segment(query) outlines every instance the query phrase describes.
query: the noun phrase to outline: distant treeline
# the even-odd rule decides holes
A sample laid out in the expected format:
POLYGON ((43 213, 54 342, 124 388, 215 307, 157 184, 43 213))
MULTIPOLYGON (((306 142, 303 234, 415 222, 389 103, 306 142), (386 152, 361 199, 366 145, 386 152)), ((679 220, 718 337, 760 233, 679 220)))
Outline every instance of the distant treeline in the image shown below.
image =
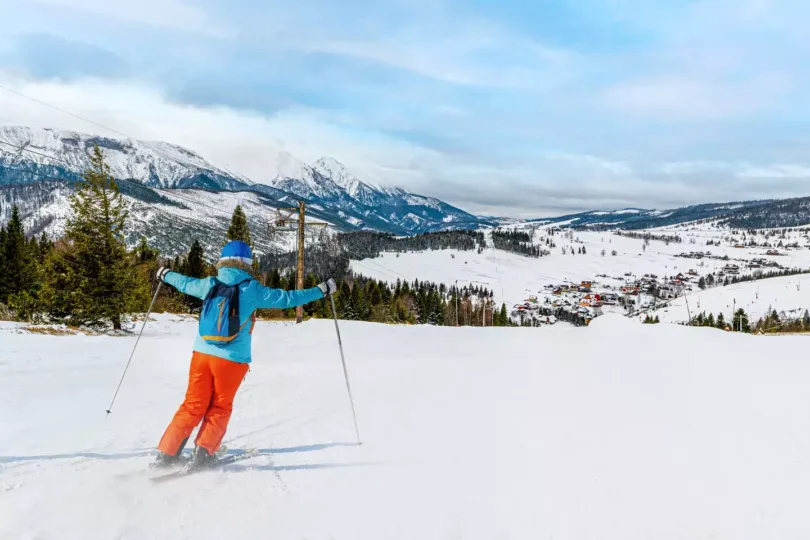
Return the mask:
POLYGON ((722 220, 724 224, 730 227, 749 229, 759 229, 783 227, 794 227, 808 224, 810 220, 810 197, 803 197, 791 199, 772 201, 756 206, 737 210, 732 212, 722 220))
MULTIPOLYGON (((416 280, 410 282, 399 279, 393 284, 348 272, 337 278, 339 286, 335 299, 337 314, 340 319, 397 324, 426 324, 452 326, 456 324, 470 326, 507 326, 511 324, 507 316, 505 303, 498 310, 493 301, 493 291, 477 286, 456 287, 416 280)), ((262 277, 269 287, 289 290, 295 289, 296 275, 294 270, 273 268, 262 277)), ((324 300, 303 306, 305 315, 323 318, 331 318, 331 305, 324 300)), ((308 272, 304 280, 304 288, 312 287, 327 277, 308 272)), ((268 310, 261 315, 272 317, 294 317, 294 309, 286 310, 268 310)))
POLYGON ((650 233, 638 233, 619 230, 615 234, 620 236, 642 240, 653 240, 665 242, 666 244, 673 243, 682 243, 682 238, 677 235, 658 235, 650 233))
POLYGON ((508 230, 494 229, 492 233, 493 246, 498 249, 511 252, 530 257, 539 257, 548 253, 533 245, 531 235, 525 232, 513 230, 508 230))
POLYGON ((347 253, 352 259, 371 258, 377 257, 384 252, 406 252, 453 249, 464 251, 486 248, 486 242, 484 234, 478 231, 464 230, 447 231, 418 234, 413 236, 403 237, 396 237, 391 234, 365 231, 337 234, 334 240, 336 246, 347 253))
POLYGON ((754 274, 742 276, 726 276, 723 282, 723 285, 728 285, 765 279, 810 273, 808 269, 793 268, 791 269, 764 271, 758 271, 754 274))
POLYGON ((748 333, 774 333, 803 332, 810 331, 810 311, 805 310, 802 317, 790 318, 783 313, 781 317, 775 309, 769 308, 766 316, 759 319, 755 324, 751 325, 748 314, 741 308, 734 313, 733 321, 730 323, 726 321, 723 313, 719 313, 715 318, 714 314, 702 312, 689 321, 690 326, 708 327, 748 333))

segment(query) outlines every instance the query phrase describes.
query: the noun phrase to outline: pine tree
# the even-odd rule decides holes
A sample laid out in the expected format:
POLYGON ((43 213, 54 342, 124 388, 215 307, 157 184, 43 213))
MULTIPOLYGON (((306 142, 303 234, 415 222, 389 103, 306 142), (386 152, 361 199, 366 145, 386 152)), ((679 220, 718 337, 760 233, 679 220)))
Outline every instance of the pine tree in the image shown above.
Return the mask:
POLYGON ((748 316, 744 309, 740 308, 734 315, 732 328, 734 332, 735 331, 750 332, 750 328, 748 316))
POLYGON ((231 224, 227 231, 226 238, 231 241, 236 240, 240 240, 252 246, 250 231, 247 218, 241 206, 242 205, 237 205, 234 211, 231 224))
POLYGON ((503 302, 501 307, 500 314, 500 321, 502 326, 509 326, 509 320, 507 312, 506 304, 504 303, 503 302))
POLYGON ((3 274, 0 280, 0 302, 8 303, 9 297, 24 291, 30 292, 35 282, 36 262, 36 255, 27 241, 17 205, 13 205, 12 210, 12 215, 5 229, 5 238, 3 244, 3 274))
POLYGON ((810 329, 810 312, 806 309, 803 315, 802 320, 802 326, 804 330, 806 330, 810 329))
POLYGON ((39 241, 39 263, 42 264, 47 256, 53 248, 53 243, 49 239, 46 233, 42 231, 39 241))
POLYGON ((722 312, 718 314, 716 321, 716 327, 720 329, 725 329, 726 325, 725 318, 724 320, 724 315, 722 312))
POLYGON ((200 278, 204 277, 206 274, 205 262, 204 257, 204 252, 199 240, 195 239, 190 249, 186 262, 186 273, 189 277, 200 278))
POLYGON ((701 276, 698 283, 699 288, 702 290, 706 288, 706 282, 705 278, 701 276))
POLYGON ((137 257, 139 262, 142 263, 154 260, 156 260, 158 256, 157 250, 153 249, 148 245, 147 240, 145 236, 141 236, 139 240, 139 244, 136 248, 137 257))
POLYGON ((712 313, 709 313, 708 317, 706 319, 706 326, 713 327, 715 327, 715 321, 714 317, 712 313))
POLYGON ((277 268, 273 268, 270 272, 267 279, 267 287, 278 289, 282 288, 281 285, 282 276, 277 268))
POLYGON ((78 186, 78 190, 70 199, 72 215, 67 221, 66 230, 67 246, 51 262, 51 272, 46 273, 44 288, 52 302, 50 312, 55 313, 69 313, 69 318, 76 324, 99 325, 109 320, 117 331, 121 328, 123 315, 135 307, 139 299, 134 268, 129 264, 127 251, 123 236, 128 215, 124 201, 100 149, 96 145, 90 155, 90 166, 83 174, 83 180, 78 186), (50 274, 56 269, 61 270, 64 274, 57 276, 50 274), (58 289, 66 285, 67 296, 58 289))
MULTIPOLYGON (((7 236, 5 226, 0 226, 0 276, 5 275, 5 250, 6 238, 7 236)), ((0 301, 2 301, 1 297, 0 301)))

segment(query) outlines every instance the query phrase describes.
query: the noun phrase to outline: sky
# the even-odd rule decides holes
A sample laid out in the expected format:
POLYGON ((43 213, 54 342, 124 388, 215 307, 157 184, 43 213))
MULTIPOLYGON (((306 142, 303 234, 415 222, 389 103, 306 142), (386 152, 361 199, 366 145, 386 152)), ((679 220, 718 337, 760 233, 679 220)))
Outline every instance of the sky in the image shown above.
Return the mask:
MULTIPOLYGON (((0 0, 0 85, 138 139, 164 140, 192 148, 214 164, 260 181, 269 179, 273 157, 282 149, 309 163, 324 155, 338 159, 363 180, 437 197, 479 215, 541 217, 594 209, 667 208, 689 204, 810 195, 810 2, 799 0, 397 0, 283 0, 0 0)), ((0 125, 17 124, 116 135, 101 127, 0 89, 0 125)))

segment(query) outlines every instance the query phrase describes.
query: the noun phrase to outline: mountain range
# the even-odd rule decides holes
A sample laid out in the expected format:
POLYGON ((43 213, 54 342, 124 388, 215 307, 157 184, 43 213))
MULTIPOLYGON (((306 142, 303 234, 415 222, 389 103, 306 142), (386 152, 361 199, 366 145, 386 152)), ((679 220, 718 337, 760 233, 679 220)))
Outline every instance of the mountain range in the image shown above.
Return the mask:
MULTIPOLYGON (((69 198, 83 170, 89 166, 88 151, 97 145, 102 149, 121 190, 131 206, 127 242, 134 245, 142 235, 167 256, 185 252, 196 237, 212 252, 216 251, 236 205, 241 203, 247 215, 258 251, 266 253, 293 249, 295 234, 268 226, 275 221, 277 209, 295 207, 300 199, 307 202, 307 216, 327 222, 340 231, 368 230, 404 235, 461 228, 477 228, 518 223, 515 219, 478 217, 437 199, 411 193, 402 189, 376 186, 373 182, 360 179, 335 158, 323 157, 309 164, 280 149, 259 181, 215 166, 195 152, 174 144, 108 137, 74 132, 13 126, 0 127, 0 224, 8 219, 13 203, 20 207, 28 230, 38 235, 42 230, 53 236, 61 236, 69 209, 69 198)), ((595 211, 527 221, 531 222, 590 229, 641 229, 708 220, 740 228, 786 227, 810 224, 810 197, 793 199, 748 201, 696 205, 668 210, 632 208, 609 211, 595 211)))
POLYGON ((193 151, 170 143, 106 137, 69 131, 12 126, 0 127, 0 222, 6 220, 12 204, 20 205, 29 226, 59 235, 67 212, 67 198, 81 173, 89 164, 88 151, 97 145, 101 148, 122 191, 131 203, 132 228, 128 241, 144 235, 165 253, 183 249, 191 236, 225 228, 235 205, 239 203, 246 207, 259 246, 270 249, 278 241, 264 233, 277 208, 293 207, 302 199, 307 202, 308 215, 330 223, 342 231, 371 230, 403 235, 493 224, 491 220, 473 215, 437 199, 407 192, 403 189, 378 187, 360 179, 334 158, 324 157, 309 165, 285 152, 279 152, 275 170, 268 170, 269 179, 259 182, 215 166, 193 151))

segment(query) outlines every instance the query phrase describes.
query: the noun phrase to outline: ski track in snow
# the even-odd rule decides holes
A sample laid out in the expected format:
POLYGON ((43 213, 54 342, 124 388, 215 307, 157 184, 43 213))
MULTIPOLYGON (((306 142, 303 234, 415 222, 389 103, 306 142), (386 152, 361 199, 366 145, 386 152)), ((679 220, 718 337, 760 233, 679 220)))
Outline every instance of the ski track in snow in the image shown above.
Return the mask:
POLYGON ((671 325, 641 325, 611 314, 597 319, 588 328, 494 329, 415 327, 341 323, 363 445, 356 446, 332 321, 310 321, 304 324, 260 323, 255 331, 254 363, 239 394, 225 443, 232 451, 257 446, 262 454, 249 461, 156 485, 147 480, 151 452, 183 397, 195 323, 160 314, 148 326, 111 415, 104 415, 135 337, 47 336, 23 332, 13 323, 0 324, 0 405, 6 413, 0 423, 0 539, 133 539, 306 538, 310 539, 529 538, 630 540, 699 538, 804 539, 810 535, 806 506, 810 493, 810 364, 801 356, 806 336, 765 338, 671 325))

